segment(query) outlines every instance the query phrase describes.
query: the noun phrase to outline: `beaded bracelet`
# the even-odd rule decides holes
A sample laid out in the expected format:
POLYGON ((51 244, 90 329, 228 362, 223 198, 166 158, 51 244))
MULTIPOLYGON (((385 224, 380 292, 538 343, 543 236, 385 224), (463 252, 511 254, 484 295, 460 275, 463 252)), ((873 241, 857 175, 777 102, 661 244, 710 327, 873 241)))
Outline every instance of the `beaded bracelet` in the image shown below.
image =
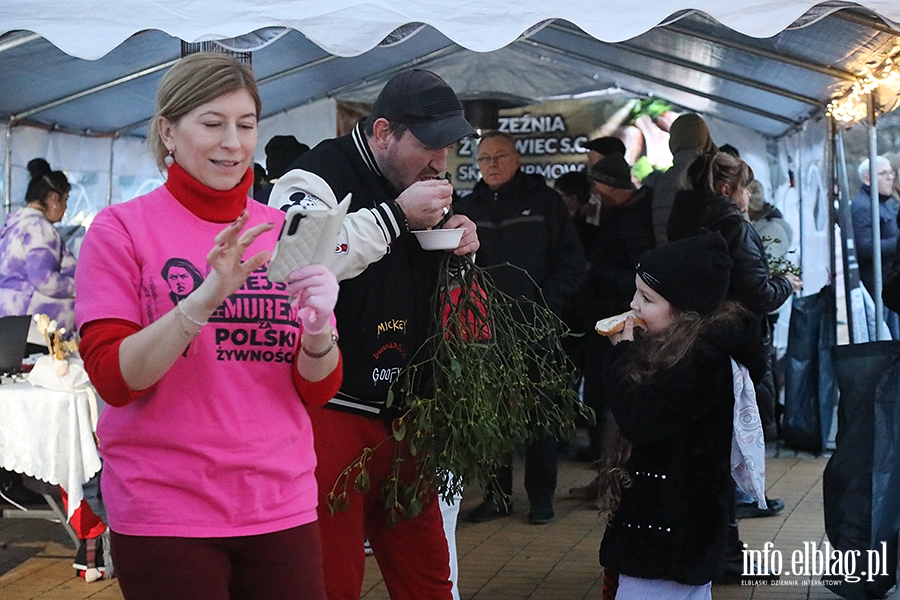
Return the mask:
POLYGON ((176 306, 184 317, 189 321, 195 325, 202 327, 208 324, 208 321, 201 322, 196 320, 189 315, 187 313, 182 306, 183 300, 180 300, 176 306))
POLYGON ((331 335, 331 339, 329 345, 323 350, 319 352, 310 352, 306 347, 301 344, 301 351, 306 355, 311 358, 315 359, 319 359, 325 357, 335 346, 338 340, 337 335, 332 328, 331 335))
MULTIPOLYGON (((186 320, 192 324, 201 328, 207 324, 208 324, 208 321, 201 322, 196 320, 189 315, 184 309, 181 304, 182 301, 179 301, 175 307, 178 313, 180 313, 186 320)), ((183 328, 184 333, 193 337, 199 335, 200 331, 192 333, 183 328)))

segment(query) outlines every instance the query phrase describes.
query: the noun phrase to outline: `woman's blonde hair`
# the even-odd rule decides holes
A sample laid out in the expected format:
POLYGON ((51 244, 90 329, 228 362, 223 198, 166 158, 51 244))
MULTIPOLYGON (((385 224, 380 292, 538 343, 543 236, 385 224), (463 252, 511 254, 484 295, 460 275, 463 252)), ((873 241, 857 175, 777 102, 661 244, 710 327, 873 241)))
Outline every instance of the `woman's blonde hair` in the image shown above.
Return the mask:
POLYGON ((244 90, 249 93, 254 102, 258 118, 261 111, 261 102, 257 85, 250 67, 226 54, 213 52, 202 52, 189 55, 178 62, 164 75, 157 92, 156 110, 149 124, 148 145, 161 171, 167 170, 164 160, 168 153, 168 149, 161 141, 158 128, 159 117, 163 117, 174 125, 185 115, 199 106, 233 92, 244 90))
POLYGON ((720 188, 724 185, 728 185, 732 193, 741 188, 746 188, 754 178, 752 168, 742 160, 724 152, 717 152, 702 155, 697 158, 688 169, 688 176, 694 190, 709 191, 718 194, 720 188))

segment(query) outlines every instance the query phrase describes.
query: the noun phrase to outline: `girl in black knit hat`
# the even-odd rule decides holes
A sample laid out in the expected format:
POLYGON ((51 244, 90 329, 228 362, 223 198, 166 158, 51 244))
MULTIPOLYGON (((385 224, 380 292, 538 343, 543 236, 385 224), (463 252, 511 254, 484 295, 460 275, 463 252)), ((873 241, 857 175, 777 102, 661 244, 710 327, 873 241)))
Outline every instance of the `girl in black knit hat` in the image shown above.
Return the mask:
POLYGON ((748 368, 752 379, 762 374, 765 360, 753 315, 736 303, 725 301, 731 264, 726 243, 719 233, 707 233, 660 246, 646 253, 636 268, 636 292, 630 307, 643 322, 640 329, 629 316, 623 331, 610 337, 613 346, 603 372, 615 428, 605 438, 609 446, 601 464, 601 507, 609 517, 599 557, 607 573, 618 574, 617 600, 656 598, 711 599, 711 581, 723 572, 731 486, 731 456, 735 401, 731 358, 748 368))

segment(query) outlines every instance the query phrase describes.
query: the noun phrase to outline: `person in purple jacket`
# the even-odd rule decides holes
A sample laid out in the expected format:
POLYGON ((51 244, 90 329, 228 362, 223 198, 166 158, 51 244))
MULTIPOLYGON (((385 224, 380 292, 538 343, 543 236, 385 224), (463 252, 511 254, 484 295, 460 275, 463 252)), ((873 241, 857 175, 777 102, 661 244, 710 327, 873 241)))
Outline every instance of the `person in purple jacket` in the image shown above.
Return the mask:
POLYGON ((0 316, 46 314, 69 332, 74 330, 74 305, 75 291, 74 276, 76 259, 66 246, 53 224, 59 222, 64 215, 71 186, 63 172, 52 170, 46 160, 36 157, 27 164, 32 178, 26 191, 25 206, 9 216, 0 233, 0 316))

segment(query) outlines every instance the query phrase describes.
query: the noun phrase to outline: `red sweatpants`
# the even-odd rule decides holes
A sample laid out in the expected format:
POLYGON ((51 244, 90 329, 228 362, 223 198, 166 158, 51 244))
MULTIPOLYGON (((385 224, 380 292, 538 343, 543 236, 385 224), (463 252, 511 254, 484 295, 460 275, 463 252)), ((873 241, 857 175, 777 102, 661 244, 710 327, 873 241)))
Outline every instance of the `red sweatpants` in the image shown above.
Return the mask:
POLYGON ((319 491, 318 515, 322 539, 326 588, 329 600, 359 600, 365 569, 364 540, 368 539, 392 600, 449 600, 452 596, 452 585, 449 580, 449 554, 436 493, 426 500, 419 516, 412 519, 401 519, 397 526, 390 528, 381 493, 393 462, 396 444, 383 420, 344 413, 325 408, 308 408, 313 427, 318 464, 316 474, 319 491), (364 448, 373 448, 387 438, 391 438, 374 452, 368 464, 371 482, 367 493, 353 491, 353 482, 359 471, 354 470, 350 477, 348 510, 331 514, 326 497, 330 493, 343 470, 359 458, 364 448))

